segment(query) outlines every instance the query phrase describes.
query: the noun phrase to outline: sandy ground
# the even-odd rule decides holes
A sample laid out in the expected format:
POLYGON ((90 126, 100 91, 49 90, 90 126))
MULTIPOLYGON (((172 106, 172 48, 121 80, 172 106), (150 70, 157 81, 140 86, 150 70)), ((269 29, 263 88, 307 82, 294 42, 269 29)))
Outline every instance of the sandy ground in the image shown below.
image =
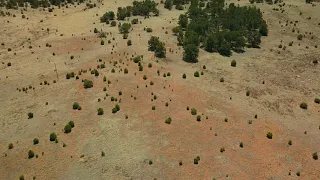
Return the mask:
MULTIPOLYGON (((182 48, 176 45, 176 37, 172 35, 171 29, 176 26, 178 17, 183 11, 174 10, 170 11, 159 5, 160 16, 147 19, 138 17, 142 24, 134 25, 128 39, 132 40, 133 45, 129 47, 116 28, 99 22, 99 18, 108 10, 116 11, 117 7, 130 5, 131 0, 105 1, 95 8, 84 11, 85 4, 74 7, 55 9, 53 13, 29 9, 23 13, 28 17, 23 20, 20 11, 9 11, 18 17, 0 17, 0 43, 5 43, 0 48, 0 81, 1 85, 0 100, 0 180, 18 179, 20 175, 24 175, 25 179, 93 179, 242 179, 320 179, 320 161, 312 159, 312 153, 320 151, 320 105, 313 102, 316 97, 320 98, 320 66, 313 64, 313 60, 319 60, 320 50, 314 46, 320 46, 320 3, 313 7, 303 1, 285 0, 284 12, 271 10, 279 5, 259 4, 269 28, 269 37, 263 37, 260 49, 246 49, 245 53, 235 54, 229 58, 201 51, 198 64, 190 64, 182 61, 182 48), (158 36, 166 43, 167 59, 157 60, 147 49, 147 42, 151 35, 158 36), (80 80, 65 78, 66 73, 97 68, 100 63, 106 63, 106 68, 98 70, 100 74, 97 78, 89 72, 79 75, 80 80), (113 33, 105 38, 105 45, 101 46, 99 37, 92 32, 94 28, 113 33), (137 65, 129 59, 137 55, 143 55, 143 72, 139 71, 137 65), (70 134, 63 133, 63 128, 71 120, 76 123, 70 134), (186 107, 195 108, 202 119, 199 123, 186 107), (93 80, 94 88, 84 89, 82 79, 93 80), (56 132, 59 143, 49 142, 50 132, 56 132), (71 109, 73 102, 78 102, 83 108, 79 111, 71 109), (116 103, 120 104, 121 110, 114 115, 111 111, 116 103), (28 150, 33 150, 39 157, 28 159, 28 150), (308 103, 308 110, 303 110, 298 106, 303 102, 308 103), (301 42, 297 40, 298 30, 305 36, 301 42), (104 115, 98 116, 96 110, 100 107, 104 109, 104 115), (195 71, 204 72, 198 79, 192 75, 195 71), (143 27, 152 27, 153 33, 144 32, 143 27), (268 131, 273 133, 273 140, 265 138, 268 131), (193 164, 193 159, 198 156, 201 158, 198 165, 193 164), (230 63, 233 59, 237 60, 237 67, 231 67, 230 63), (17 90, 30 86, 34 87, 25 92, 17 90), (34 118, 28 119, 28 112, 34 112, 34 118), (39 144, 33 145, 33 138, 39 138, 39 144), (164 122, 169 117, 173 118, 170 125, 164 122), (110 96, 116 97, 119 102, 111 102, 110 96), (278 48, 280 44, 286 46, 286 50, 278 48), (13 149, 8 149, 8 143, 13 143, 13 149), (163 73, 169 72, 171 76, 163 77, 163 73), (46 80, 50 85, 39 85, 46 80), (103 81, 105 75, 111 84, 103 81), (185 80, 181 77, 184 73, 188 76, 185 80), (129 70, 128 74, 123 73, 124 68, 129 70), (238 147, 240 142, 244 144, 243 148, 238 147), (292 140, 292 146, 288 145, 288 140, 292 140), (45 47, 47 42, 53 47, 45 47), (246 96, 246 91, 250 91, 250 96, 246 96), (294 46, 288 46, 292 40, 294 46), (219 82, 223 76, 225 82, 219 82), (225 152, 219 152, 224 146, 225 152), (295 174, 300 171, 300 178, 295 174), (145 74, 149 79, 143 80, 145 74), (102 150, 106 156, 101 157, 102 150), (155 82, 151 87, 150 81, 155 82)), ((248 6, 248 1, 226 1, 248 6)))

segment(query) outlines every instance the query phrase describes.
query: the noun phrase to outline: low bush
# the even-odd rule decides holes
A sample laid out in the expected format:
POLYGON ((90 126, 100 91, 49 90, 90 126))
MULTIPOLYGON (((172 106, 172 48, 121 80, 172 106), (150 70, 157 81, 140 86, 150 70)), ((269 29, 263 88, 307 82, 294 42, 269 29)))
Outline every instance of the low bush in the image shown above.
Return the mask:
POLYGON ((8 149, 13 149, 13 145, 14 144, 10 143, 9 142, 8 149))
POLYGON ((39 139, 38 138, 34 138, 33 143, 35 145, 39 143, 39 139))
POLYGON ((68 124, 64 127, 64 133, 70 133, 72 131, 72 127, 68 124))
POLYGON ((231 66, 234 67, 236 67, 237 63, 236 64, 236 60, 232 60, 231 62, 231 66))
POLYGON ((186 79, 186 74, 185 73, 182 75, 183 79, 186 79))
POLYGON ((308 107, 309 106, 305 103, 301 103, 300 106, 301 109, 305 109, 305 111, 308 107))
POLYGON ((92 88, 93 86, 93 81, 85 79, 83 82, 84 82, 84 88, 87 89, 88 88, 92 88))
POLYGON ((273 134, 270 132, 268 132, 266 136, 268 139, 272 139, 273 138, 273 134))
POLYGON ((56 141, 57 137, 57 136, 54 132, 50 134, 50 139, 49 137, 50 141, 56 141))
POLYGON ((194 72, 194 77, 199 77, 200 75, 198 71, 194 72))
POLYGON ((28 115, 28 119, 32 119, 34 117, 33 113, 29 112, 28 115))
POLYGON ((315 151, 312 155, 312 156, 314 160, 318 160, 318 153, 316 152, 315 151))
POLYGON ((169 119, 168 117, 165 121, 166 124, 171 124, 172 120, 170 116, 169 119))
POLYGON ((28 153, 28 158, 30 159, 34 157, 35 155, 33 151, 31 150, 29 150, 28 153))
POLYGON ((197 110, 194 108, 191 109, 191 114, 194 115, 198 114, 197 113, 197 110))
POLYGON ((102 108, 98 108, 97 112, 99 112, 96 114, 100 115, 103 115, 104 114, 104 110, 102 108))
POLYGON ((79 103, 75 102, 73 104, 73 110, 78 110, 80 107, 79 103))

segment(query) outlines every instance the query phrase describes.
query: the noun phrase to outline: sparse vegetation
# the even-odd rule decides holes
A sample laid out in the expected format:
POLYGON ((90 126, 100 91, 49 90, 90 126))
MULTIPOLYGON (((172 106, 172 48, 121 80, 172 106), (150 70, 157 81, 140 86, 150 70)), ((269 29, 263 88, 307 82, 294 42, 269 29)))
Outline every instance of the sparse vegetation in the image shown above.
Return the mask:
POLYGON ((38 138, 34 138, 33 143, 35 145, 39 143, 39 139, 38 138))
POLYGON ((93 82, 90 80, 85 79, 83 82, 84 84, 84 88, 86 89, 94 87, 93 86, 93 82))
POLYGON ((191 109, 191 114, 193 115, 197 115, 197 110, 194 108, 191 109))
POLYGON ((166 124, 171 124, 172 120, 170 116, 169 119, 168 117, 165 121, 166 124))
POLYGON ((304 110, 308 109, 308 105, 307 104, 303 102, 303 103, 300 104, 300 108, 302 109, 306 109, 304 110))
POLYGON ((104 114, 104 110, 102 108, 98 108, 97 112, 99 112, 96 114, 100 115, 103 115, 104 114))
POLYGON ((28 115, 28 119, 32 119, 34 116, 32 112, 29 112, 28 115))
POLYGON ((50 134, 50 139, 49 137, 50 141, 56 141, 57 139, 57 137, 56 132, 55 134, 54 132, 50 134))
POLYGON ((31 150, 29 150, 28 153, 28 158, 30 159, 34 157, 35 155, 33 151, 31 150))
POLYGON ((266 136, 267 136, 268 139, 272 139, 273 138, 273 134, 270 132, 268 132, 266 136))

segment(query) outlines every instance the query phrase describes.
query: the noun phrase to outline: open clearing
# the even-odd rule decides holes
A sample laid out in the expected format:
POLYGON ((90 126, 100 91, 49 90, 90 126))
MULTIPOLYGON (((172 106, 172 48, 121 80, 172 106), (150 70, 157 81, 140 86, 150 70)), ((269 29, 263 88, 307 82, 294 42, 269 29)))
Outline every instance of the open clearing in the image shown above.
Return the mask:
MULTIPOLYGON (((178 23, 179 16, 187 10, 166 9, 158 0, 160 16, 147 18, 136 16, 128 19, 138 18, 141 23, 133 25, 128 38, 133 41, 130 47, 117 28, 100 22, 100 17, 108 10, 116 12, 118 7, 124 7, 133 4, 130 0, 97 2, 97 7, 84 10, 87 4, 57 8, 52 12, 29 8, 24 14, 26 18, 22 18, 19 10, 5 10, 17 16, 0 17, 0 51, 0 180, 18 179, 22 175, 27 179, 92 179, 214 179, 320 179, 320 160, 315 160, 312 154, 320 151, 320 104, 315 102, 315 98, 320 98, 320 64, 315 62, 320 59, 320 4, 311 5, 302 0, 285 0, 284 12, 272 10, 279 5, 254 4, 261 9, 269 28, 269 35, 262 38, 261 49, 246 48, 244 53, 235 53, 230 57, 224 57, 216 53, 209 53, 200 49, 198 63, 187 63, 182 60, 183 48, 177 45, 176 37, 172 35, 172 30, 178 23), (163 59, 156 58, 153 52, 148 51, 148 41, 151 36, 158 36, 165 44, 167 51, 167 57, 163 59), (103 46, 100 39, 94 32, 94 28, 108 32, 103 46), (130 58, 142 55, 143 72, 130 58), (71 120, 75 124, 71 133, 64 133, 64 127, 71 120), (84 89, 82 80, 88 79, 93 81, 93 88, 84 89), (89 69, 95 69, 105 62, 105 68, 98 68, 99 76, 90 73, 89 69), (49 138, 51 132, 56 132, 58 142, 51 142, 49 138), (80 78, 66 79, 66 74, 73 72, 80 78), (117 113, 111 112, 117 103, 122 107, 117 113), (74 101, 79 103, 81 110, 73 110, 74 101), (28 150, 33 151, 37 157, 28 158, 28 150), (144 27, 152 27, 153 33, 144 32, 144 27), (97 108, 103 108, 105 114, 97 115, 97 108), (193 107, 198 111, 196 116, 189 113, 193 107), (297 41, 298 31, 306 37, 297 41), (307 103, 308 109, 299 108, 302 102, 307 103), (236 68, 229 65, 233 59, 237 61, 236 68), (266 137, 267 132, 273 132, 272 140, 266 137), (194 78, 195 70, 204 74, 194 78), (38 138, 40 142, 34 146, 33 139, 38 138), (200 160, 197 165, 193 162, 198 155, 200 160), (33 118, 28 118, 28 112, 33 112, 33 118), (164 122, 170 117, 172 120, 170 124, 164 122), (9 143, 13 143, 13 149, 8 148, 9 143), (117 102, 111 101, 111 97, 117 98, 117 102), (82 69, 89 72, 79 74, 82 69), (197 115, 201 116, 201 122, 197 120, 197 115), (288 46, 292 40, 294 45, 288 46), (124 73, 126 67, 129 73, 124 73), (185 72, 186 78, 181 78, 185 72), (238 145, 243 142, 243 148, 238 145), (292 145, 287 144, 291 139, 292 145)), ((228 4, 250 5, 248 0, 233 1, 226 0, 228 4)))

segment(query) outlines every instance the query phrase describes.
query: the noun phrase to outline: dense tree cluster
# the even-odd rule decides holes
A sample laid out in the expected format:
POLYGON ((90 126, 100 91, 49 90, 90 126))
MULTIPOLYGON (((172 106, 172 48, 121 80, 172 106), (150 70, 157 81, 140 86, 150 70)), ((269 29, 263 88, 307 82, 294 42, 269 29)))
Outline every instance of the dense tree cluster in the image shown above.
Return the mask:
POLYGON ((108 11, 110 12, 106 12, 100 19, 101 22, 106 22, 112 20, 114 20, 115 16, 115 13, 112 11, 108 11))
POLYGON ((174 4, 175 6, 175 8, 179 10, 183 10, 184 9, 182 5, 188 4, 190 1, 191 0, 165 0, 164 5, 165 8, 171 10, 174 4))
MULTIPOLYGON (((118 7, 117 14, 117 20, 125 20, 126 17, 136 16, 140 15, 141 16, 149 17, 151 13, 152 13, 157 16, 159 15, 159 11, 156 7, 157 5, 158 4, 151 0, 145 0, 143 1, 133 1, 133 5, 132 6, 122 7, 118 7)), ((101 22, 106 22, 114 19, 114 14, 112 11, 108 11, 110 12, 107 12, 100 18, 101 22)), ((137 23, 136 21, 135 25, 137 23)))
POLYGON ((52 5, 59 6, 63 6, 67 4, 68 3, 74 4, 75 3, 82 3, 85 1, 83 0, 45 0, 5 0, 0 0, 0 7, 5 7, 8 9, 16 9, 19 7, 28 7, 30 4, 31 8, 45 7, 44 8, 50 7, 52 5))
POLYGON ((166 50, 165 45, 164 43, 160 41, 158 37, 152 36, 148 42, 149 48, 149 50, 154 52, 156 57, 161 58, 165 58, 166 56, 166 50))
POLYGON ((198 0, 192 1, 188 11, 185 15, 180 15, 179 20, 179 28, 174 28, 173 31, 177 37, 180 45, 183 45, 184 49, 184 60, 190 62, 197 62, 197 59, 200 46, 209 52, 217 52, 224 56, 228 56, 232 55, 232 50, 236 52, 242 52, 245 46, 246 47, 258 48, 261 42, 261 36, 268 36, 268 28, 266 22, 263 20, 261 11, 255 7, 251 7, 243 6, 245 7, 236 6, 233 2, 227 7, 225 7, 225 0, 209 0, 205 6, 202 8, 198 0))

